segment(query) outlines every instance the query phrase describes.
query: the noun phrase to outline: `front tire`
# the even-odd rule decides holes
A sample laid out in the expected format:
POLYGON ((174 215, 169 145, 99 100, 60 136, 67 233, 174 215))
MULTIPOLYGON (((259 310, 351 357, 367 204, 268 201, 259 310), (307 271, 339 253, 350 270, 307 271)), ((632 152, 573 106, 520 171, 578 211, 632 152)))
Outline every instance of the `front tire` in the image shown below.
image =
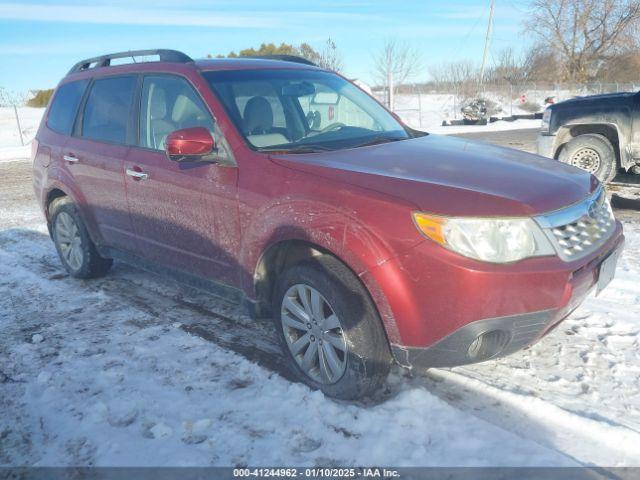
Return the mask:
POLYGON ((50 214, 52 237, 63 266, 71 276, 82 279, 100 277, 107 273, 113 263, 112 259, 105 258, 100 256, 88 232, 75 204, 67 197, 62 197, 54 200, 49 207, 50 214))
POLYGON ((355 400, 369 396, 379 389, 387 377, 392 359, 387 339, 377 311, 367 292, 358 279, 348 268, 334 257, 325 255, 291 267, 279 277, 273 301, 274 318, 284 351, 296 376, 312 388, 322 390, 326 395, 343 400, 355 400))
POLYGON ((559 156, 559 160, 563 162, 587 171, 597 177, 602 183, 606 184, 613 180, 617 173, 617 162, 615 150, 607 138, 602 135, 596 134, 585 134, 576 137, 566 144, 559 156))

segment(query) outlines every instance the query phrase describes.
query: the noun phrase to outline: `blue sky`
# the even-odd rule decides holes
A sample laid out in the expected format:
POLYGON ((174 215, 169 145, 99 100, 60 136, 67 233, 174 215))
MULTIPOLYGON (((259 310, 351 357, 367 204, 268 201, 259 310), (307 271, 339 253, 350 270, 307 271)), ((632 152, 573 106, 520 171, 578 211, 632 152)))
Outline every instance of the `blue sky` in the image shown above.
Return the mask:
MULTIPOLYGON (((175 48, 197 58, 258 45, 263 42, 309 43, 320 50, 328 36, 335 41, 343 57, 346 75, 372 81, 372 57, 388 37, 409 43, 420 50, 425 71, 414 80, 427 80, 429 66, 445 62, 481 58, 490 0, 385 0, 319 0, 312 2, 297 0, 236 0, 188 0, 184 1, 154 0, 28 0, 8 2, 0 0, 0 86, 15 91, 53 87, 72 65, 79 59, 116 51, 147 48, 175 48)), ((521 32, 527 2, 515 0, 496 0, 494 34, 491 50, 493 58, 503 48, 510 46, 519 51, 529 41, 521 32)))

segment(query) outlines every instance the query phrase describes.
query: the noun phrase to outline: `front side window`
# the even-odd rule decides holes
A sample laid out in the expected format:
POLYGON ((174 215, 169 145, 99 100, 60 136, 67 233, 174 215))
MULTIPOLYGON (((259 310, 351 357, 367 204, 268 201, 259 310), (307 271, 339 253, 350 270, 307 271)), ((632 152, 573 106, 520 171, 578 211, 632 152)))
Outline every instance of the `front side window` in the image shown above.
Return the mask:
POLYGON ((410 138, 403 126, 376 101, 358 88, 338 75, 326 71, 294 69, 275 70, 242 70, 205 72, 205 77, 222 102, 227 112, 248 143, 258 150, 287 150, 292 151, 331 150, 363 146, 369 144, 410 138))
POLYGON ((94 82, 85 106, 82 124, 82 136, 89 139, 120 144, 127 144, 127 133, 136 82, 136 77, 129 76, 98 79, 94 82))
POLYGON ((214 125, 212 117, 203 102, 190 84, 184 79, 179 77, 166 75, 145 76, 141 98, 139 140, 138 144, 142 147, 158 150, 164 150, 166 137, 174 131, 192 127, 206 127, 213 135, 214 125))
POLYGON ((48 127, 58 133, 67 135, 71 133, 81 99, 88 84, 88 80, 81 80, 64 84, 59 87, 53 99, 48 116, 47 121, 48 127))

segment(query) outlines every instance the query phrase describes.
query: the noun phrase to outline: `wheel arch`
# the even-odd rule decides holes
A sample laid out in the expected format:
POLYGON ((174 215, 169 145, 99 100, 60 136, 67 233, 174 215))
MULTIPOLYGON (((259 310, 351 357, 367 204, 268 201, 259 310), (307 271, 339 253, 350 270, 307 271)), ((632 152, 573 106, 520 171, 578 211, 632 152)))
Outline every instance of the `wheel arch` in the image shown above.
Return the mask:
POLYGON ((372 277, 365 277, 357 272, 350 263, 340 255, 326 247, 307 239, 291 238, 272 243, 268 246, 260 257, 254 271, 253 280, 253 286, 255 297, 255 312, 257 316, 269 316, 273 314, 271 304, 278 276, 287 269, 299 263, 325 255, 331 256, 342 264, 357 278, 373 305, 383 324, 388 343, 392 343, 399 334, 390 306, 382 290, 372 277))
POLYGON ((50 212, 51 205, 56 199, 65 197, 72 198, 65 190, 56 186, 50 189, 46 194, 44 200, 44 212, 48 230, 50 235, 52 235, 51 214, 51 210, 50 212))
POLYGON ((626 145, 622 136, 616 124, 610 123, 577 123, 562 126, 558 131, 555 149, 553 158, 557 160, 565 147, 572 140, 582 135, 591 134, 595 134, 603 136, 610 142, 614 149, 615 154, 618 167, 626 165, 626 145))
POLYGON ((80 193, 60 182, 56 181, 51 183, 43 196, 42 205, 49 232, 51 235, 51 222, 50 207, 54 200, 58 198, 67 197, 75 204, 93 242, 97 244, 96 240, 100 238, 98 234, 98 230, 92 214, 86 207, 86 203, 82 201, 83 197, 80 193))

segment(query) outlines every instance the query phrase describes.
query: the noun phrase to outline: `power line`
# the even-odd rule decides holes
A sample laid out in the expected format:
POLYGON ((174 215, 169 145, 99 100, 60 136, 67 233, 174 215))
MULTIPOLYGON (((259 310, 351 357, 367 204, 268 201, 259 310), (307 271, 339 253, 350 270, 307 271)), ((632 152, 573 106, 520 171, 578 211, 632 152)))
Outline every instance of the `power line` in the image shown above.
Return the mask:
POLYGON ((480 21, 484 19, 488 8, 486 5, 483 10, 474 23, 463 39, 452 48, 447 56, 452 61, 456 60, 462 51, 464 47, 468 41, 472 33, 473 33, 480 23, 480 21))

